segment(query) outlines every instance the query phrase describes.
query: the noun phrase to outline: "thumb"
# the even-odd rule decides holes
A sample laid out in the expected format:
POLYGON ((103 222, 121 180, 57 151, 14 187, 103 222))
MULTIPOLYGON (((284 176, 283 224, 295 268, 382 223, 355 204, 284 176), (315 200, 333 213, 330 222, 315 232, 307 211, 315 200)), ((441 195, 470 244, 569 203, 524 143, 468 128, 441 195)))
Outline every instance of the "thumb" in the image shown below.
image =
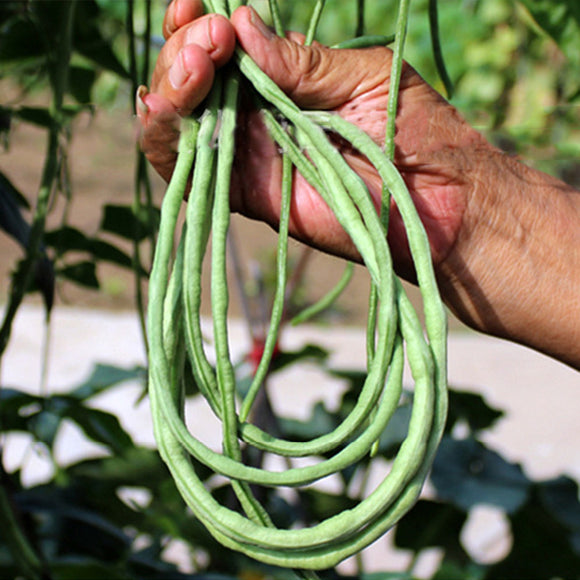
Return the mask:
POLYGON ((318 44, 306 46, 290 39, 277 36, 263 22, 252 7, 239 7, 233 14, 231 20, 236 32, 239 45, 276 84, 294 101, 301 107, 330 109, 335 108, 360 95, 387 84, 389 78, 391 58, 391 50, 382 47, 363 50, 331 49, 318 44))

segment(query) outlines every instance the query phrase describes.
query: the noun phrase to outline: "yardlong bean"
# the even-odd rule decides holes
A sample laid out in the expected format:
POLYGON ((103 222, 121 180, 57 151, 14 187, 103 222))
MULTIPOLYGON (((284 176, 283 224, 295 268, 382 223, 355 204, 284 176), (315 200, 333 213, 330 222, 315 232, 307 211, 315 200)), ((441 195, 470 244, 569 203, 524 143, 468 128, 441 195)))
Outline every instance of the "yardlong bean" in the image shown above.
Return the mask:
MULTIPOLYGON (((365 134, 333 113, 301 111, 241 49, 236 50, 235 66, 218 75, 201 116, 184 121, 177 164, 163 203, 158 242, 151 276, 148 320, 149 332, 149 386, 155 433, 161 454, 187 503, 216 539, 223 544, 266 563, 302 569, 325 569, 364 548, 397 522, 418 497, 442 433, 446 411, 446 322, 432 267, 429 243, 405 184, 386 154, 365 134), (287 245, 293 171, 297 171, 317 190, 351 238, 369 272, 376 300, 369 326, 367 376, 356 403, 340 425, 330 432, 307 442, 286 441, 260 429, 249 421, 253 404, 270 366, 281 321, 287 273, 287 245), (234 151, 239 85, 242 77, 261 103, 263 121, 283 155, 282 191, 276 293, 264 352, 253 381, 243 401, 237 401, 234 367, 229 349, 226 238, 229 225, 229 190, 234 151), (413 405, 407 436, 382 482, 355 507, 305 529, 277 529, 249 485, 301 487, 349 467, 371 452, 401 399, 405 355, 415 383, 413 405), (424 301, 425 331, 393 269, 386 234, 390 196, 396 201, 404 222, 424 301), (223 449, 219 452, 211 449, 190 432, 184 416, 183 384, 188 367, 215 416, 222 422, 223 449), (338 134, 369 159, 384 182, 383 210, 378 214, 362 179, 348 165, 327 134, 338 134), (201 270, 211 234, 211 288, 215 369, 209 362, 201 327, 201 270), (213 497, 196 472, 192 458, 229 479, 244 513, 223 506, 213 497), (315 456, 314 464, 274 471, 242 463, 243 445, 288 458, 315 456), (193 169, 183 232, 174 258, 174 240, 184 189, 193 169)), ((205 9, 228 16, 242 1, 207 0, 205 9)), ((325 1, 317 0, 306 40, 311 42, 325 1)), ((275 0, 268 0, 278 34, 283 33, 280 12, 275 0)), ((407 19, 401 16, 396 33, 403 36, 407 19)), ((389 104, 389 117, 396 113, 396 97, 389 104)), ((397 51, 401 55, 404 37, 398 36, 397 51)), ((401 0, 406 11, 410 0, 401 0)))

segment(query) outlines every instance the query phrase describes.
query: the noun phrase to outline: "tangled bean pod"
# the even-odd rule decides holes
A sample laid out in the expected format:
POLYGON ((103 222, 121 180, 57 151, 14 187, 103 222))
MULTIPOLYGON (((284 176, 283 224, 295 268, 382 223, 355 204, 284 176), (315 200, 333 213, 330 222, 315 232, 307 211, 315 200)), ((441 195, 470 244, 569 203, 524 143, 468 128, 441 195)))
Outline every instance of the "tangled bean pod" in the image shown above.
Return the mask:
MULTIPOLYGON (((201 117, 184 121, 177 163, 163 202, 159 235, 150 284, 149 311, 149 387, 155 432, 159 449, 188 505, 217 540, 228 547, 269 564, 308 570, 329 568, 366 547, 393 526, 415 502, 430 468, 444 425, 446 413, 446 319, 433 272, 428 240, 402 177, 382 150, 363 132, 331 113, 301 111, 259 68, 242 50, 236 49, 236 69, 217 79, 201 117), (305 443, 279 439, 248 422, 251 408, 269 366, 280 325, 286 276, 287 241, 293 166, 318 191, 352 239, 370 273, 376 297, 376 317, 369 326, 371 350, 365 383, 351 412, 335 430, 305 443), (265 350, 252 384, 238 410, 234 368, 229 353, 227 317, 229 295, 226 274, 226 239, 230 217, 229 197, 240 75, 247 79, 263 103, 263 120, 283 153, 282 203, 278 249, 277 288, 265 350), (303 487, 344 469, 369 454, 394 413, 401 398, 405 356, 415 382, 413 406, 408 433, 382 483, 355 507, 305 529, 277 529, 249 485, 303 487), (425 332, 393 268, 385 230, 385 215, 379 217, 364 183, 349 166, 327 137, 327 132, 337 133, 371 161, 396 202, 404 222, 424 303, 425 332), (193 436, 185 423, 183 381, 187 368, 222 426, 223 451, 217 453, 193 436), (211 288, 215 368, 207 359, 201 329, 201 269, 211 235, 211 288), (218 503, 196 473, 191 457, 230 480, 245 515, 218 503), (288 458, 317 457, 315 464, 275 472, 241 463, 243 445, 288 458), (193 167, 193 174, 183 232, 174 258, 174 236, 184 192, 193 167)), ((209 3, 213 10, 227 14, 225 2, 209 3)))

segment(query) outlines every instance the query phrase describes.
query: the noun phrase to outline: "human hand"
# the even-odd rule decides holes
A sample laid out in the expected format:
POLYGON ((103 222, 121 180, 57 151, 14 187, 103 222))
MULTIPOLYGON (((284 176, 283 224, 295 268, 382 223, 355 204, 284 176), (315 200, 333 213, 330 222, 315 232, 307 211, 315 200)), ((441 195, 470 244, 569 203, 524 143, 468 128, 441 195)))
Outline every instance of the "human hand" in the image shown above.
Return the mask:
MULTIPOLYGON (((197 0, 175 0, 168 8, 164 24, 165 43, 153 74, 150 93, 140 93, 139 117, 143 126, 142 145, 151 163, 166 180, 170 178, 175 160, 179 116, 189 115, 205 98, 211 87, 216 70, 232 57, 236 41, 278 85, 302 108, 331 110, 362 128, 380 145, 384 142, 389 80, 392 52, 386 48, 358 50, 332 50, 317 44, 304 48, 301 35, 291 33, 285 40, 274 35, 251 8, 242 7, 233 14, 230 21, 218 15, 202 15, 202 3, 197 0)), ((436 264, 444 260, 457 238, 467 200, 468 184, 459 165, 465 158, 456 152, 462 147, 483 146, 484 140, 462 120, 453 108, 425 83, 411 67, 405 65, 401 85, 397 129, 395 161, 410 189, 413 199, 427 230, 436 264)), ((279 215, 281 158, 256 112, 245 110, 240 115, 237 134, 238 145, 232 182, 232 209, 276 227, 279 215)), ((324 202, 300 175, 296 175, 290 228, 293 236, 328 252, 357 259, 354 247, 324 202)), ((393 206, 389 238, 399 273, 408 278, 414 277, 401 220, 393 206)), ((366 159, 350 149, 343 149, 344 157, 366 182, 378 207, 381 191, 381 179, 366 159)))

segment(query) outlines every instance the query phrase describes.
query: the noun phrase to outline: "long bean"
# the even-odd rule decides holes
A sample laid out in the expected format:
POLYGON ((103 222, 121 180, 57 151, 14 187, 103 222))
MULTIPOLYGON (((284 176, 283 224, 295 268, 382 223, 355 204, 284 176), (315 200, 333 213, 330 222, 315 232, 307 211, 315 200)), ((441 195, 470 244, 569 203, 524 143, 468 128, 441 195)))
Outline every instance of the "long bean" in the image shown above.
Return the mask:
MULTIPOLYGON (((446 409, 446 322, 432 267, 429 242, 405 184, 389 157, 364 133, 334 114, 300 110, 250 58, 238 47, 234 67, 220 71, 200 118, 184 122, 176 168, 164 199, 157 246, 151 278, 148 316, 150 371, 149 386, 155 433, 161 454, 186 502, 215 538, 228 547, 270 564, 308 570, 327 568, 360 551, 394 525, 415 502, 430 468, 444 425, 446 409), (306 442, 285 441, 249 423, 252 406, 270 366, 281 320, 287 273, 287 241, 294 170, 299 172, 326 202, 352 240, 370 274, 376 300, 368 332, 372 352, 367 361, 367 377, 356 402, 341 424, 330 432, 306 442), (265 126, 282 152, 280 231, 278 244, 276 293, 264 353, 246 397, 238 402, 228 336, 228 295, 226 261, 226 239, 229 223, 229 190, 233 162, 240 77, 244 79, 259 100, 265 126), (413 407, 406 437, 382 482, 353 508, 304 529, 277 529, 249 485, 302 487, 345 469, 371 452, 400 402, 405 356, 415 384, 413 407), (424 302, 425 330, 393 270, 386 234, 390 195, 397 203, 405 226, 424 302), (183 373, 190 372, 222 426, 222 450, 212 450, 190 432, 184 413, 183 373), (351 169, 328 136, 334 132, 347 141, 373 164, 384 183, 386 196, 379 216, 362 179, 351 169), (211 288, 215 368, 210 364, 201 329, 201 268, 211 238, 211 288), (230 480, 243 514, 218 503, 196 472, 191 457, 230 480), (241 463, 243 445, 290 459, 309 456, 317 459, 310 465, 274 471, 241 463), (193 166, 193 172, 181 239, 174 259, 174 238, 183 192, 193 166)), ((243 1, 207 0, 204 8, 227 16, 243 1)), ((325 1, 317 0, 306 39, 312 41, 325 1)), ((284 32, 276 0, 268 0, 278 35, 284 32)), ((389 106, 389 116, 396 115, 396 97, 389 106)), ((402 55, 402 36, 397 37, 397 52, 402 55)), ((396 34, 404 36, 404 25, 399 23, 396 34)), ((410 0, 401 0, 406 11, 410 0)), ((398 57, 394 75, 401 68, 398 57)))

